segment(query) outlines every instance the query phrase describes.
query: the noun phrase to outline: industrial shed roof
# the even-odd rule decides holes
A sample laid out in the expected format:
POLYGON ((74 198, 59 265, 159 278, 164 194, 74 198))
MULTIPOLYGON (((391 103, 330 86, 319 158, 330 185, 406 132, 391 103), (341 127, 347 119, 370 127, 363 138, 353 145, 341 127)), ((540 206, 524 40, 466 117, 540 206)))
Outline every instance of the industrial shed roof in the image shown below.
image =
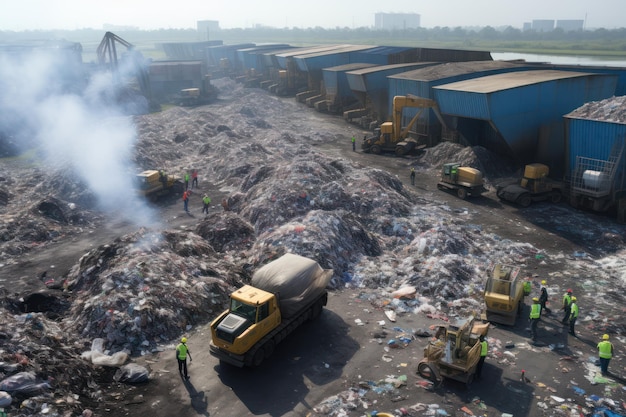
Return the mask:
POLYGON ((332 67, 324 68, 323 71, 337 72, 354 71, 364 69, 368 69, 372 67, 380 67, 375 64, 365 63, 350 63, 348 64, 340 65, 332 67))
POLYGON ((436 87, 434 88, 455 91, 461 91, 475 93, 491 93, 525 86, 544 82, 590 75, 589 73, 575 72, 568 72, 552 70, 530 70, 530 71, 502 73, 483 77, 460 81, 436 87))
POLYGON ((393 75, 389 78, 410 79, 420 81, 429 81, 453 77, 459 75, 496 69, 511 68, 525 66, 520 64, 503 61, 469 61, 467 62, 454 62, 441 64, 393 75))
POLYGON ((298 55, 294 55, 294 58, 299 59, 305 59, 312 58, 341 53, 346 53, 350 52, 367 50, 375 47, 371 45, 336 45, 334 48, 321 51, 307 52, 298 55))
POLYGON ((589 102, 574 110, 565 116, 566 117, 609 122, 614 123, 626 124, 626 96, 619 96, 605 99, 605 100, 589 102))
POLYGON ((436 63, 424 62, 413 62, 411 63, 394 64, 386 65, 378 65, 373 67, 365 68, 360 69, 351 71, 352 74, 359 75, 363 75, 376 72, 387 71, 396 69, 416 67, 422 67, 426 65, 432 65, 436 63))

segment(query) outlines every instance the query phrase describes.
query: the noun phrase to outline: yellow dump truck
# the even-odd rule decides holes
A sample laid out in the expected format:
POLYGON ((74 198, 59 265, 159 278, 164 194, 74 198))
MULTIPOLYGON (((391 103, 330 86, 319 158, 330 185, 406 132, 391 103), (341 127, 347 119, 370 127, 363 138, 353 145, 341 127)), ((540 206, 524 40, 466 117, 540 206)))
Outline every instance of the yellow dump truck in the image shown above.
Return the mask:
POLYGON ((323 269, 317 262, 308 258, 292 254, 286 254, 281 257, 263 266, 254 273, 249 285, 245 285, 231 294, 229 308, 218 316, 211 324, 212 339, 210 345, 210 353, 223 362, 239 367, 252 367, 260 365, 262 361, 273 353, 275 346, 302 324, 307 321, 318 317, 327 303, 327 293, 326 288, 333 274, 332 270, 323 269))
POLYGON ((492 268, 491 273, 486 282, 484 291, 485 309, 485 315, 483 318, 490 322, 514 326, 516 319, 522 313, 524 293, 522 280, 519 276, 520 268, 518 267, 500 264, 497 264, 492 268))
POLYGON ((459 199, 464 199, 470 196, 478 196, 485 191, 484 185, 483 176, 480 170, 470 167, 460 166, 460 163, 445 163, 442 168, 440 180, 437 185, 439 190, 455 190, 459 199))
POLYGON ((453 325, 441 326, 437 329, 435 340, 430 341, 424 350, 424 357, 418 364, 417 372, 423 377, 437 383, 441 383, 446 378, 462 382, 468 385, 473 381, 481 350, 480 336, 487 336, 489 324, 477 321, 473 316, 453 325))

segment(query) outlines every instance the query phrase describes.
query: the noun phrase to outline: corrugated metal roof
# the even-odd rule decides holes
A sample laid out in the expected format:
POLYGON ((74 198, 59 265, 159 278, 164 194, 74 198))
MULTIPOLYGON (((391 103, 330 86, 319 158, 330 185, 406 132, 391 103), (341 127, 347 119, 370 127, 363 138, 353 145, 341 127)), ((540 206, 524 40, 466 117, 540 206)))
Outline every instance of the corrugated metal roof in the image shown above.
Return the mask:
POLYGON ((351 63, 347 64, 325 68, 323 70, 324 72, 328 71, 333 72, 341 72, 354 71, 374 67, 380 67, 375 64, 365 63, 351 63))
POLYGON ((292 49, 283 52, 272 54, 279 58, 286 58, 293 57, 299 55, 313 54, 316 53, 340 48, 346 45, 321 45, 323 46, 304 47, 292 49))
POLYGON ((413 50, 417 48, 410 47, 388 46, 375 46, 369 50, 362 53, 367 53, 385 55, 396 54, 404 52, 409 50, 413 50))
POLYGON ((365 68, 357 70, 351 71, 352 74, 359 75, 365 75, 371 73, 386 71, 393 71, 396 69, 408 68, 417 67, 422 68, 422 67, 436 64, 437 63, 425 62, 415 62, 411 63, 395 64, 385 65, 381 65, 370 68, 365 68))
POLYGON ((549 70, 530 70, 519 72, 509 72, 460 81, 435 87, 435 89, 440 89, 469 92, 474 93, 491 93, 545 82, 591 75, 590 73, 549 70))
POLYGON ((465 62, 460 62, 444 63, 433 67, 429 67, 403 73, 393 75, 392 78, 418 80, 419 81, 431 81, 439 79, 448 78, 459 75, 496 69, 519 67, 524 65, 502 61, 469 61, 465 62))
POLYGON ((347 53, 355 51, 361 51, 370 49, 374 47, 370 45, 338 45, 334 48, 315 52, 307 53, 309 52, 303 54, 294 56, 295 59, 303 59, 312 58, 329 55, 341 53, 347 53))

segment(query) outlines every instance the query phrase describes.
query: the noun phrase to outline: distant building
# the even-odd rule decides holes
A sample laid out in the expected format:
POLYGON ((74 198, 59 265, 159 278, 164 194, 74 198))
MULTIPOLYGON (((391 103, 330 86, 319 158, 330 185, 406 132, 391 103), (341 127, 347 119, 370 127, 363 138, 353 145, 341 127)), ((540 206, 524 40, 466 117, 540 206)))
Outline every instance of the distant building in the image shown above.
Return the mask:
POLYGON ((375 13, 375 28, 383 30, 394 30, 415 29, 420 27, 420 15, 413 13, 375 13))
POLYGON ((532 21, 532 28, 534 31, 541 32, 549 32, 554 30, 555 22, 554 20, 548 19, 538 19, 532 21))
POLYGON ((219 21, 213 20, 203 20, 201 21, 197 21, 197 30, 200 34, 200 38, 204 40, 212 40, 212 34, 217 33, 220 29, 219 25, 219 21))
POLYGON ((523 31, 530 31, 532 28, 532 23, 530 22, 524 22, 523 25, 523 31))
POLYGON ((584 26, 584 20, 557 20, 556 23, 556 28, 559 28, 565 31, 578 31, 583 30, 584 26))

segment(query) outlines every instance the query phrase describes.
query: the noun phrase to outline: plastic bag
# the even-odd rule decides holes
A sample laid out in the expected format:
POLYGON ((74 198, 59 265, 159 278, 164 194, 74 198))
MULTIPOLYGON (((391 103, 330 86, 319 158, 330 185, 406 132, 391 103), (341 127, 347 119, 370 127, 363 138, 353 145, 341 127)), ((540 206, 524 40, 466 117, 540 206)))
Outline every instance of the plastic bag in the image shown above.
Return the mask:
POLYGON ((118 382, 135 383, 140 383, 147 382, 149 378, 149 373, 148 369, 140 365, 131 363, 123 366, 118 370, 114 376, 114 380, 118 382))

